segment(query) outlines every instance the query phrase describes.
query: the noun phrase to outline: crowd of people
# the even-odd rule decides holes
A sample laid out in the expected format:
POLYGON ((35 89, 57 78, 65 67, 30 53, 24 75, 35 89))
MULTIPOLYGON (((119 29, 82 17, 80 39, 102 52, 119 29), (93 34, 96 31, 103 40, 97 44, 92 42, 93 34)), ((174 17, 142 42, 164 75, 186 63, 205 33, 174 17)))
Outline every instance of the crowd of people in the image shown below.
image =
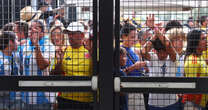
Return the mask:
MULTIPOLYGON (((207 65, 207 34, 206 36, 208 17, 202 16, 199 21, 200 25, 196 25, 192 17, 189 18, 186 24, 183 25, 180 21, 174 20, 169 20, 166 24, 162 23, 156 24, 154 15, 149 15, 146 20, 145 28, 138 31, 137 26, 127 20, 122 22, 121 29, 121 41, 122 39, 121 48, 122 54, 120 54, 120 64, 121 66, 120 71, 122 76, 131 76, 138 77, 142 76, 157 77, 204 77, 208 76, 207 65), (137 46, 139 42, 140 46, 137 46), (126 62, 124 66, 124 61, 126 62)), ((153 110, 180 110, 187 109, 187 107, 192 107, 198 110, 207 110, 207 94, 160 94, 150 93, 148 97, 141 94, 121 94, 121 98, 123 103, 120 103, 122 108, 119 110, 146 110, 144 109, 153 110), (143 98, 148 98, 148 104, 144 102, 143 98), (129 107, 125 107, 129 104, 129 107)))
MULTIPOLYGON (((31 6, 27 6, 22 9, 20 13, 21 20, 9 23, 3 26, 0 35, 0 75, 11 76, 9 75, 26 76, 44 76, 53 75, 76 76, 92 76, 92 36, 92 23, 91 19, 87 24, 81 21, 77 21, 68 23, 64 18, 64 9, 59 9, 53 10, 49 1, 41 3, 38 11, 35 11, 31 6)), ((192 17, 188 19, 187 23, 183 25, 180 21, 175 20, 171 20, 166 23, 155 23, 155 19, 154 15, 149 15, 146 20, 145 27, 143 27, 134 21, 132 23, 127 20, 121 21, 120 34, 121 41, 120 54, 120 75, 123 76, 139 77, 143 76, 156 77, 200 77, 207 76, 207 65, 208 61, 207 38, 206 34, 208 21, 208 17, 202 16, 198 21, 199 25, 195 23, 192 17)), ((9 110, 7 109, 36 110, 48 110, 52 109, 65 110, 93 110, 93 94, 90 92, 43 92, 39 91, 37 92, 0 92, 0 109, 9 110)), ((157 94, 149 93, 147 106, 149 110, 183 110, 186 104, 192 105, 195 109, 207 109, 207 103, 208 95, 204 94, 157 94)), ((147 109, 144 102, 142 104, 142 106, 132 107, 127 105, 139 100, 136 102, 144 101, 137 97, 142 97, 141 94, 129 94, 121 93, 120 98, 120 110, 142 110, 147 109)))
MULTIPOLYGON (((13 75, 20 76, 44 76, 53 75, 76 76, 92 76, 92 60, 91 56, 92 52, 92 34, 89 33, 92 27, 89 19, 89 24, 82 21, 76 21, 68 23, 64 18, 64 9, 62 8, 52 9, 50 2, 52 0, 46 0, 40 3, 38 11, 35 11, 32 6, 27 6, 23 8, 20 12, 20 21, 11 22, 3 26, 0 33, 0 74, 7 76, 13 75)), ((49 110, 53 109, 64 110, 92 110, 93 94, 90 92, 43 92, 39 91, 35 92, 20 92, 0 92, 0 110, 49 110)))

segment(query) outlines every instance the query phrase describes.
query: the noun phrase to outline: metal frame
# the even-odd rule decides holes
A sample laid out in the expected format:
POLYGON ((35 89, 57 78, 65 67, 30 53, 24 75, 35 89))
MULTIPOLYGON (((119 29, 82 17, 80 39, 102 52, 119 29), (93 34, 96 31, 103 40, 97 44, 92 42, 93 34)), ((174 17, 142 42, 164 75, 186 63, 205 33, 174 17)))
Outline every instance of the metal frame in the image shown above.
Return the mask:
POLYGON ((56 76, 1 76, 0 79, 0 91, 7 91, 5 90, 14 91, 92 91, 92 87, 91 89, 92 83, 90 85, 91 78, 89 77, 74 77, 56 76), (28 83, 29 81, 29 84, 25 84, 28 83), (80 81, 81 83, 81 84, 79 83, 80 81), (64 84, 65 86, 62 85, 64 84))
POLYGON ((151 93, 149 92, 154 93, 207 93, 208 91, 207 85, 204 85, 208 83, 208 79, 206 78, 195 78, 177 77, 156 77, 121 77, 121 85, 124 84, 125 86, 121 88, 121 91, 124 92, 141 92, 146 93, 144 92, 151 93), (126 87, 126 85, 129 85, 129 87, 126 87), (178 85, 177 87, 175 86, 178 85), (142 84, 144 85, 141 85, 142 84))
POLYGON ((113 86, 113 63, 112 65, 113 57, 113 15, 114 8, 113 10, 114 4, 114 0, 100 0, 99 3, 99 80, 98 84, 99 82, 100 105, 99 110, 113 110, 113 105, 114 99, 112 96, 114 95, 113 86))
MULTIPOLYGON (((150 92, 157 93, 208 93, 208 87, 204 84, 208 83, 208 78, 181 78, 171 77, 167 78, 153 77, 121 77, 119 83, 114 85, 114 72, 116 77, 119 77, 119 58, 120 36, 119 32, 120 26, 120 9, 120 0, 115 0, 115 10, 114 7, 114 0, 100 0, 98 4, 97 0, 93 0, 93 32, 94 36, 93 41, 93 75, 98 75, 99 71, 98 89, 99 87, 99 104, 97 99, 97 91, 94 91, 94 102, 95 110, 119 110, 119 98, 120 92, 124 92, 129 93, 133 92, 150 93, 150 92), (115 72, 114 70, 112 60, 113 62, 113 43, 115 43, 116 58, 115 61, 115 72), (99 36, 99 64, 97 58, 97 44, 98 34, 99 36), (123 83, 124 86, 118 92, 114 93, 114 86, 120 87, 123 83), (179 88, 175 87, 174 84, 179 84, 182 86, 179 88), (149 86, 150 87, 141 86, 141 84, 149 86), (184 88, 188 86, 185 84, 188 84, 190 88, 184 88), (99 24, 99 35, 98 32, 98 22, 99 24), (115 42, 113 37, 115 34, 115 42), (99 4, 99 12, 98 10, 98 6, 99 4), (99 19, 97 18, 99 14, 99 19), (114 19, 115 16, 115 21, 113 21, 114 19)), ((93 91, 90 83, 92 79, 89 77, 76 77, 54 76, 0 76, 0 91, 62 91, 93 91), (26 81, 31 81, 34 85, 28 85, 26 81), (78 81, 84 84, 74 84, 78 81), (68 84, 64 86, 59 84, 61 83, 68 84)))
MULTIPOLYGON (((94 76, 98 75, 98 68, 97 53, 97 47, 98 49, 97 44, 97 34, 98 36, 97 31, 98 33, 97 28, 97 22, 98 24, 97 20, 98 22, 97 16, 98 18, 97 14, 98 16, 98 9, 97 4, 98 6, 97 0, 93 0, 93 36, 94 34, 93 39, 93 55, 92 53, 93 61, 93 75, 96 75, 94 76)), ((95 91, 93 95, 94 99, 94 110, 98 110, 98 103, 97 98, 98 100, 97 96, 98 98, 97 93, 97 91, 95 91)))
MULTIPOLYGON (((115 0, 115 22, 114 20, 115 24, 115 57, 114 62, 116 62, 115 65, 115 76, 119 76, 119 75, 120 69, 119 71, 120 65, 119 66, 120 62, 119 59, 120 61, 119 47, 120 49, 120 0, 115 0), (119 43, 116 43, 116 41, 118 42, 119 40, 119 43)), ((115 105, 114 109, 116 110, 119 110, 120 109, 119 107, 120 103, 119 105, 120 101, 120 93, 115 93, 115 98, 114 96, 115 100, 115 102, 114 100, 115 105)), ((114 87, 116 86, 114 83, 114 87)))

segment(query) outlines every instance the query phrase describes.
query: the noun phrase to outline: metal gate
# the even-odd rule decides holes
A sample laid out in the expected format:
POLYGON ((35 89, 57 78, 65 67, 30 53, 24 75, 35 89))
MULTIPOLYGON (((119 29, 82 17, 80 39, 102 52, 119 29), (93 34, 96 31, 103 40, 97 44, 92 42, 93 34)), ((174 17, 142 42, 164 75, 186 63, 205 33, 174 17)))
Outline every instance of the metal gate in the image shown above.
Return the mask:
MULTIPOLYGON (((149 107, 150 95, 154 93, 161 94, 173 94, 182 96, 189 94, 195 95, 200 94, 206 94, 208 91, 206 84, 208 81, 206 75, 208 72, 203 73, 205 77, 187 77, 183 76, 179 77, 148 76, 149 74, 139 76, 121 76, 120 69, 121 71, 120 58, 120 47, 122 47, 122 41, 125 41, 121 37, 121 31, 122 27, 120 23, 127 22, 135 27, 138 32, 151 30, 149 26, 144 26, 141 24, 146 22, 146 16, 150 21, 154 18, 150 14, 155 14, 155 24, 160 24, 160 22, 166 22, 170 20, 177 20, 185 24, 190 14, 192 21, 202 20, 201 16, 207 15, 206 11, 208 3, 207 1, 189 0, 178 0, 174 1, 170 0, 95 0, 56 0, 57 8, 51 11, 59 14, 60 8, 65 10, 63 18, 64 20, 69 22, 60 26, 67 28, 69 24, 75 21, 81 21, 84 23, 89 20, 88 24, 92 23, 88 28, 92 29, 86 32, 89 36, 85 37, 92 40, 93 49, 92 54, 92 74, 87 76, 78 74, 77 76, 73 74, 68 76, 60 75, 48 75, 39 74, 39 69, 33 67, 28 70, 25 66, 29 66, 31 65, 26 65, 27 57, 23 57, 19 52, 20 64, 18 68, 23 69, 17 73, 13 73, 14 66, 11 66, 11 70, 8 75, 4 75, 4 72, 0 78, 0 99, 0 104, 2 101, 2 109, 13 109, 18 108, 22 103, 24 107, 26 105, 21 101, 22 97, 21 93, 26 94, 33 94, 29 97, 33 100, 39 97, 34 93, 48 92, 49 101, 54 100, 50 106, 50 109, 57 109, 57 103, 56 99, 59 95, 56 93, 73 92, 91 92, 93 95, 89 97, 93 100, 90 103, 94 110, 123 110, 121 103, 121 95, 128 95, 128 110, 143 110, 147 109, 151 110, 149 107), (12 99, 7 100, 3 98, 5 93, 10 97, 17 98, 20 102, 12 102, 12 99), (37 74, 32 74, 30 75, 25 73, 29 71, 36 71, 37 74)), ((206 109, 207 105, 203 106, 195 106, 190 99, 190 104, 185 105, 185 110, 206 109)), ((16 19, 10 20, 4 16, 3 11, 1 11, 2 16, 1 23, 1 27, 7 23, 18 20, 18 16, 14 16, 16 19)), ((11 30, 15 27, 14 25, 21 25, 15 22, 16 23, 12 24, 13 28, 3 28, 0 36, 3 38, 4 31, 13 31, 17 33, 17 31, 11 30)), ((48 31, 43 31, 50 36, 50 29, 52 24, 47 25, 47 19, 46 24, 42 23, 48 31)), ((161 100, 165 103, 169 101, 178 99, 167 98, 166 100, 161 100)), ((28 107, 32 110, 42 110, 42 108, 28 107)), ((15 12, 8 11, 8 16, 12 16, 15 12)), ((186 30, 182 26, 182 29, 188 33, 192 30, 186 30)), ((73 97, 72 99, 81 98, 79 95, 73 97)), ((7 9, 3 7, 3 0, 1 6, 1 10, 7 9)), ((74 57, 68 57, 64 60, 70 60, 74 57)), ((49 50, 49 55, 56 51, 49 50)), ((32 25, 29 25, 29 31, 31 27, 36 28, 32 25)), ((139 47, 133 46, 133 48, 142 49, 139 47)), ((160 100, 159 98, 155 98, 156 102, 160 100)), ((41 18, 46 19, 44 16, 38 16, 41 18)), ((168 108, 160 109, 163 110, 170 110, 168 108)), ((12 7, 8 4, 8 10, 12 7)), ((44 14, 49 18, 50 14, 44 14)), ((138 39, 137 38, 133 38, 134 42, 138 39)), ((148 41, 151 39, 143 39, 142 40, 148 41)), ((3 61, 7 58, 2 56, 3 61)), ((89 57, 84 53, 85 58, 89 57)), ((73 64, 71 68, 76 65, 80 64, 73 64)), ((50 5, 46 3, 40 5, 50 5)), ((21 9, 25 6, 20 5, 21 9)), ((48 62, 51 63, 55 58, 48 62)), ((84 69, 87 64, 84 63, 84 69)), ((47 66, 52 68, 53 66, 49 65, 47 66)), ((169 65, 170 67, 174 67, 174 65, 169 65)), ((125 72, 129 71, 125 68, 121 69, 126 69, 125 72)), ((163 26, 159 27, 157 28, 164 28, 163 26)), ((31 54, 24 50, 27 54, 31 54)), ((157 67, 160 65, 152 65, 157 67)), ((156 74, 156 72, 152 72, 152 74, 156 74)), ((37 47, 32 48, 37 50, 37 47)), ((78 57, 78 60, 83 59, 78 57)), ((40 101, 40 104, 45 103, 40 101)), ((37 10, 36 14, 39 14, 37 10)), ((13 63, 8 65, 14 65, 13 63)), ((63 66, 68 66, 67 64, 63 66)))

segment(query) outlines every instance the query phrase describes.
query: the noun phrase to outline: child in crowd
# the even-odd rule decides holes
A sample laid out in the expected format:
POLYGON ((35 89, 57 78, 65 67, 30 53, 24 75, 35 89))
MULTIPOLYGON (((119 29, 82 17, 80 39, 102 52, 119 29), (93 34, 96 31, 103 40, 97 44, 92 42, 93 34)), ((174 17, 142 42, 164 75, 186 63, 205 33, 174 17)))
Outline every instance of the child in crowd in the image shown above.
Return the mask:
MULTIPOLYGON (((120 96, 120 110, 128 110, 128 95, 123 93, 121 93, 120 96)), ((126 64, 127 60, 127 54, 126 50, 122 47, 120 47, 120 66, 124 66, 126 64)), ((127 75, 121 68, 120 71, 120 76, 127 76, 127 75)))

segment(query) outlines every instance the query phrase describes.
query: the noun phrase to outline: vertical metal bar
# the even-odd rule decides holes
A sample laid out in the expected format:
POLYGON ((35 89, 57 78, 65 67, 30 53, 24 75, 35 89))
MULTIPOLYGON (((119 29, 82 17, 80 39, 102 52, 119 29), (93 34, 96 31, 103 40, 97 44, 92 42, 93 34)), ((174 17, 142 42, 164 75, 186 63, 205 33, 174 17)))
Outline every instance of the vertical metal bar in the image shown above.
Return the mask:
MULTIPOLYGON (((97 40, 98 42, 97 38, 97 34, 98 36, 97 31, 97 27, 98 19, 97 21, 98 10, 97 12, 98 7, 97 0, 93 0, 93 51, 92 55, 93 59, 93 75, 97 75, 98 70, 97 66, 98 68, 97 63, 97 47, 98 49, 97 44, 97 40)), ((97 92, 98 91, 94 92, 94 110, 97 110, 98 109, 97 98, 97 92)))
POLYGON ((38 3, 37 2, 39 1, 35 0, 31 0, 31 5, 34 10, 37 10, 38 6, 38 3))
POLYGON ((120 0, 115 0, 115 60, 114 58, 115 64, 115 68, 116 76, 119 76, 119 70, 120 72, 119 67, 120 69, 119 55, 120 41, 120 0))
POLYGON ((12 0, 11 3, 11 11, 12 9, 11 14, 12 22, 14 22, 16 17, 15 18, 16 13, 15 15, 15 10, 16 6, 15 8, 16 4, 15 6, 15 0, 12 0))
POLYGON ((100 0, 99 3, 99 63, 99 86, 100 92, 99 90, 100 98, 100 105, 99 110, 113 110, 113 104, 114 100, 112 96, 114 95, 113 88, 113 62, 112 64, 113 58, 113 4, 114 0, 100 0))
POLYGON ((201 14, 201 3, 203 2, 199 1, 198 2, 198 18, 200 18, 201 14))
POLYGON ((96 33, 98 33, 97 28, 97 22, 98 24, 97 15, 97 0, 93 0, 93 75, 97 75, 97 40, 98 42, 97 37, 98 34, 96 33))
POLYGON ((4 13, 5 15, 4 8, 4 0, 2 0, 2 7, 1 12, 2 10, 1 15, 2 13, 1 22, 2 23, 1 26, 2 28, 4 24, 4 13))
MULTIPOLYGON (((115 76, 120 76, 119 72, 120 72, 120 59, 119 55, 120 57, 120 51, 119 53, 120 47, 120 27, 121 29, 120 24, 120 0, 115 0, 115 54, 114 52, 115 56, 114 58, 115 70, 115 76)), ((120 97, 120 93, 115 93, 115 98, 114 96, 115 100, 115 103, 114 101, 115 105, 115 109, 114 107, 115 110, 119 110, 120 101, 118 100, 120 100, 119 95, 120 97)))
POLYGON ((7 20, 5 24, 9 23, 11 19, 10 12, 10 1, 12 0, 8 0, 6 5, 7 7, 7 11, 6 9, 7 13, 7 19, 6 17, 7 20))

